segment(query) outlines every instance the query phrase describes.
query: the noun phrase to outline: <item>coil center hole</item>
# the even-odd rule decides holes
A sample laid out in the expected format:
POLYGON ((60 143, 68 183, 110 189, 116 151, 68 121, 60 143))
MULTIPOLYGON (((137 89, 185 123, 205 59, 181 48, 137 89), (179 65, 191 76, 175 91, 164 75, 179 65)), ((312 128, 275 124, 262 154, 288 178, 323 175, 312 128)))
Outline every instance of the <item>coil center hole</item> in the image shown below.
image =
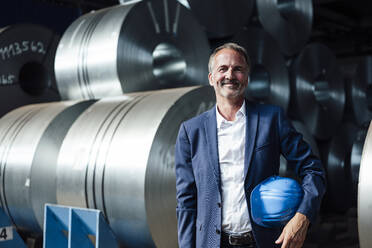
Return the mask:
POLYGON ((270 93, 270 75, 264 66, 259 64, 257 64, 253 66, 250 76, 250 80, 248 84, 247 89, 248 96, 258 100, 262 100, 268 97, 270 93))
POLYGON ((281 16, 285 19, 287 20, 289 19, 291 14, 296 10, 295 1, 296 0, 277 0, 277 6, 281 16))
POLYGON ((330 100, 331 94, 329 83, 326 78, 326 72, 323 70, 321 74, 317 77, 316 78, 313 85, 313 93, 316 100, 322 107, 326 107, 328 101, 330 100))
POLYGON ((19 74, 19 83, 22 89, 29 94, 37 96, 37 95, 41 95, 48 86, 48 79, 47 72, 43 65, 37 62, 29 62, 22 66, 22 67, 19 74))
POLYGON ((180 50, 173 45, 166 43, 161 43, 156 46, 152 54, 153 58, 153 73, 156 78, 163 84, 170 83, 177 81, 182 80, 186 72, 187 65, 185 59, 182 54, 180 50))

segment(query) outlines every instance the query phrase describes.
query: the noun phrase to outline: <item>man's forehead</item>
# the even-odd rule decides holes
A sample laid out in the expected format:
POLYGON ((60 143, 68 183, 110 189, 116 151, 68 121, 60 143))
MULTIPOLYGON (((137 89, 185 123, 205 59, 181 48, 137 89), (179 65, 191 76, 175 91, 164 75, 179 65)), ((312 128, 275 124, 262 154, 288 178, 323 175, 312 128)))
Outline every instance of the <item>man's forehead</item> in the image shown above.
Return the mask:
POLYGON ((219 62, 220 64, 221 62, 223 63, 225 59, 230 57, 232 55, 237 61, 238 62, 243 63, 245 66, 245 60, 243 56, 243 55, 236 51, 232 49, 228 48, 224 48, 217 52, 214 58, 214 60, 219 62))

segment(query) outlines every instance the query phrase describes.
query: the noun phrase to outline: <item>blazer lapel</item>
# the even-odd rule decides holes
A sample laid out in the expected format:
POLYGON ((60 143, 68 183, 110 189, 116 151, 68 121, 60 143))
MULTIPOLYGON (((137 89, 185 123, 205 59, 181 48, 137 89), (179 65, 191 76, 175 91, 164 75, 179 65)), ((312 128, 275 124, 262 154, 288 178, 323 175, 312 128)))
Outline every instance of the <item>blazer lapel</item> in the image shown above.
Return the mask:
POLYGON ((213 173, 215 176, 219 191, 221 188, 220 173, 219 162, 218 151, 217 128, 216 113, 216 109, 215 107, 208 111, 208 114, 204 123, 205 132, 206 132, 207 143, 207 147, 210 158, 210 162, 211 166, 213 169, 213 173))
MULTIPOLYGON (((246 124, 246 132, 245 153, 245 160, 244 167, 245 179, 246 179, 248 174, 252 158, 253 151, 255 146, 256 140, 257 127, 258 127, 259 114, 253 104, 248 101, 246 101, 246 117, 247 115, 246 124)), ((248 180, 249 183, 252 180, 248 180)))

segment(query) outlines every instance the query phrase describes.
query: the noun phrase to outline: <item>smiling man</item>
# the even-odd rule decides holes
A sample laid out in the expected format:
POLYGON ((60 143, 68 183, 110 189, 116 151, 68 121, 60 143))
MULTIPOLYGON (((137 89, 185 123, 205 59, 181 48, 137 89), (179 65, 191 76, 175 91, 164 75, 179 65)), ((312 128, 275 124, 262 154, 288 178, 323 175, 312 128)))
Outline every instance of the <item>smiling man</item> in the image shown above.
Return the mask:
POLYGON ((209 59, 209 83, 214 87, 217 105, 208 111, 183 123, 180 128, 176 144, 175 159, 177 198, 178 235, 180 248, 210 248, 218 247, 239 248, 258 247, 263 248, 280 247, 285 248, 302 247, 310 223, 315 220, 325 188, 325 176, 320 160, 314 156, 308 144, 303 141, 302 136, 291 126, 282 109, 277 106, 258 104, 249 101, 244 97, 250 69, 250 63, 245 49, 234 43, 228 43, 215 49, 209 59), (250 220, 250 194, 254 187, 266 178, 279 173, 280 153, 290 162, 301 179, 304 196, 295 216, 282 229, 261 227, 250 220))

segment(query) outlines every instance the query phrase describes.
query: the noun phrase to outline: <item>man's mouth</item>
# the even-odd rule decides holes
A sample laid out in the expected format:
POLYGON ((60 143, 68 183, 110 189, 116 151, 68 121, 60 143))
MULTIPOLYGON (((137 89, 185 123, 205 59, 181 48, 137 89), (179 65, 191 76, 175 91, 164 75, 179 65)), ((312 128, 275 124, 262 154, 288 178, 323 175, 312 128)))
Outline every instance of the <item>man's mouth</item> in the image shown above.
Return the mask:
POLYGON ((228 86, 230 85, 231 86, 238 86, 239 84, 239 82, 235 80, 233 81, 227 80, 225 80, 221 82, 221 86, 229 85, 228 86))

